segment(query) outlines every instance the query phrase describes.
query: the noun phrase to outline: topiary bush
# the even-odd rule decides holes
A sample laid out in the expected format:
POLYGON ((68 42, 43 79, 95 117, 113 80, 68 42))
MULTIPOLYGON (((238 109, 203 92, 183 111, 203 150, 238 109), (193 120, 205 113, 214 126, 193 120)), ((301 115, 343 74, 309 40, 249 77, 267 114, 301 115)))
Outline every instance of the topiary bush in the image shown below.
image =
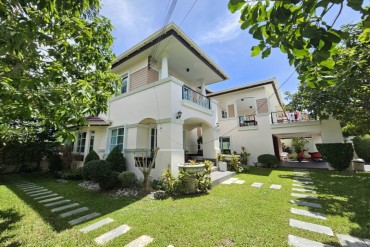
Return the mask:
POLYGON ((325 161, 329 162, 333 167, 334 168, 338 170, 344 170, 348 168, 350 164, 354 154, 352 153, 354 152, 353 147, 351 143, 323 143, 321 144, 316 144, 316 147, 323 157, 325 161))
POLYGON ((119 174, 118 179, 120 182, 122 187, 125 188, 131 188, 136 187, 139 183, 139 182, 135 174, 135 173, 128 171, 124 171, 119 174))
POLYGON ((258 155, 258 159, 257 157, 258 162, 263 164, 265 166, 271 168, 276 168, 278 165, 278 160, 274 155, 268 154, 263 154, 259 156, 258 155))
POLYGON ((85 165, 82 170, 82 174, 85 180, 93 180, 94 182, 98 182, 100 181, 109 175, 112 171, 110 164, 107 161, 103 160, 92 160, 85 165))
POLYGON ((126 160, 121 151, 120 151, 118 146, 114 147, 106 159, 106 161, 110 163, 112 170, 116 171, 120 173, 126 170, 126 160))
POLYGON ((103 177, 98 181, 99 185, 100 188, 104 190, 111 189, 115 187, 119 184, 118 175, 119 177, 120 173, 115 171, 112 171, 107 174, 107 175, 103 177))
POLYGON ((93 160, 100 160, 100 158, 97 153, 93 150, 91 150, 85 158, 84 162, 84 166, 85 165, 89 162, 93 160))
POLYGON ((357 155, 361 158, 366 162, 370 162, 370 135, 366 135, 364 136, 356 136, 353 140, 354 149, 357 155))
POLYGON ((52 154, 50 158, 49 159, 49 164, 48 168, 51 173, 56 173, 63 170, 63 162, 60 156, 61 155, 56 154, 52 154))

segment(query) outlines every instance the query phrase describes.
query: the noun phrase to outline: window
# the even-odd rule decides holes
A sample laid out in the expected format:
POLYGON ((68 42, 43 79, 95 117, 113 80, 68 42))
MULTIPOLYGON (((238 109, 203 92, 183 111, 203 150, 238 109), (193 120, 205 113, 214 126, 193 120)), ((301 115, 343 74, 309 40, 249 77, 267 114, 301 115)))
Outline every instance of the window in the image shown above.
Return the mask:
POLYGON ((223 118, 227 118, 227 113, 226 109, 222 109, 221 113, 222 117, 223 118))
POLYGON ((113 129, 111 131, 110 145, 110 149, 111 151, 114 147, 118 146, 120 151, 123 151, 124 147, 124 128, 122 127, 123 128, 119 128, 113 129))
POLYGON ((158 147, 157 146, 157 129, 155 128, 151 128, 151 132, 150 145, 150 151, 153 152, 154 148, 158 147))
POLYGON ((127 92, 128 90, 128 76, 126 75, 122 77, 121 82, 120 90, 120 94, 123 94, 127 92))
POLYGON ((89 151, 92 151, 94 146, 95 132, 96 131, 91 131, 90 134, 90 138, 89 151))
POLYGON ((231 144, 230 137, 220 137, 219 140, 221 152, 223 154, 231 154, 231 144))
POLYGON ((86 139, 86 132, 80 132, 79 134, 78 132, 77 148, 76 152, 77 151, 79 153, 84 153, 85 149, 86 139))

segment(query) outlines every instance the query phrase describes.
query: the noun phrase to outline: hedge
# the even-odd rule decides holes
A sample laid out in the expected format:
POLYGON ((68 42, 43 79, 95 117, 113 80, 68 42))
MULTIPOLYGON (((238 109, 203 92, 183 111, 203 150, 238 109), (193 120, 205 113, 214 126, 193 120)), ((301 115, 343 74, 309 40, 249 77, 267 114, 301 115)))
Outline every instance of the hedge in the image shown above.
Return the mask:
POLYGON ((365 162, 370 162, 370 135, 366 135, 364 136, 357 136, 353 139, 354 149, 356 153, 359 157, 360 158, 364 159, 365 162))
POLYGON ((109 154, 106 159, 106 161, 110 163, 113 171, 121 172, 126 170, 126 162, 125 158, 120 150, 118 146, 112 149, 112 150, 109 154))
POLYGON ((332 166, 334 168, 341 171, 347 169, 350 165, 351 161, 353 158, 353 151, 354 151, 353 147, 351 143, 324 143, 320 144, 316 144, 316 146, 318 150, 321 154, 325 161, 329 162, 332 166))
POLYGON ((84 162, 84 166, 85 165, 89 162, 93 160, 100 160, 100 158, 97 153, 93 150, 91 150, 85 158, 84 162))
POLYGON ((258 162, 263 164, 264 165, 268 167, 270 167, 274 168, 278 166, 278 160, 274 155, 268 154, 263 154, 259 156, 258 155, 257 161, 258 159, 258 162))

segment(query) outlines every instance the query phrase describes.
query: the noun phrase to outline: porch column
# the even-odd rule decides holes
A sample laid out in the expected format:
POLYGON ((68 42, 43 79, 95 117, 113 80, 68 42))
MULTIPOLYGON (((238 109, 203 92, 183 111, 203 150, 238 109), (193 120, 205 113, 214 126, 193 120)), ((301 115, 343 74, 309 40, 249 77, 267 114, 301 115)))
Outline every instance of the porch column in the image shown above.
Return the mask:
POLYGON ((217 153, 220 153, 219 142, 219 132, 220 130, 213 127, 207 126, 204 123, 202 126, 203 147, 203 156, 204 160, 210 160, 216 163, 216 159, 217 153))
POLYGON ((162 58, 161 71, 161 79, 167 78, 169 76, 168 71, 168 55, 165 53, 162 58))
POLYGON ((199 79, 198 82, 200 83, 201 87, 201 93, 202 95, 206 95, 206 88, 205 81, 202 77, 202 79, 199 79))
POLYGON ((178 164, 184 163, 183 133, 183 120, 172 120, 171 122, 158 124, 158 129, 157 136, 158 146, 160 149, 157 156, 156 165, 156 172, 152 175, 154 179, 155 178, 160 177, 164 169, 170 169, 174 175, 178 175, 178 164))

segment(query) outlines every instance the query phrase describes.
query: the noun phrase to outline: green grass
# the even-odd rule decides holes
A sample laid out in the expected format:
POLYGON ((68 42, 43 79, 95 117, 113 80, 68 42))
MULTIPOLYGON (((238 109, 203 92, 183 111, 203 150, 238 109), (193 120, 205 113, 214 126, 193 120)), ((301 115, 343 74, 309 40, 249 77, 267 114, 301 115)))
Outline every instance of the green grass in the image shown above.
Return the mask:
POLYGON ((330 244, 339 246, 337 238, 292 228, 288 225, 290 218, 321 224, 331 227, 335 233, 349 234, 370 239, 370 173, 353 174, 317 171, 309 171, 316 186, 320 202, 323 206, 322 210, 314 210, 327 214, 327 221, 290 214, 292 179, 293 171, 288 169, 273 170, 261 168, 253 168, 250 174, 238 174, 237 177, 246 181, 243 185, 218 185, 206 195, 171 198, 163 200, 153 200, 146 197, 113 199, 101 192, 91 192, 79 187, 75 180, 64 184, 56 183, 54 179, 40 175, 8 176, 26 179, 49 189, 83 206, 87 206, 93 211, 100 212, 102 216, 89 222, 72 227, 66 223, 72 218, 59 219, 55 213, 50 213, 49 209, 37 203, 14 185, 6 180, 0 186, 0 246, 95 246, 94 238, 122 224, 128 224, 132 229, 128 232, 104 246, 122 246, 142 235, 149 235, 155 239, 151 246, 166 246, 170 244, 177 246, 287 246, 287 235, 291 234, 330 244), (106 217, 114 218, 114 222, 87 234, 80 233, 79 229, 106 217), (267 188, 272 184, 282 184, 282 190, 274 190, 267 188), (262 189, 249 186, 254 182, 263 182, 262 189))

